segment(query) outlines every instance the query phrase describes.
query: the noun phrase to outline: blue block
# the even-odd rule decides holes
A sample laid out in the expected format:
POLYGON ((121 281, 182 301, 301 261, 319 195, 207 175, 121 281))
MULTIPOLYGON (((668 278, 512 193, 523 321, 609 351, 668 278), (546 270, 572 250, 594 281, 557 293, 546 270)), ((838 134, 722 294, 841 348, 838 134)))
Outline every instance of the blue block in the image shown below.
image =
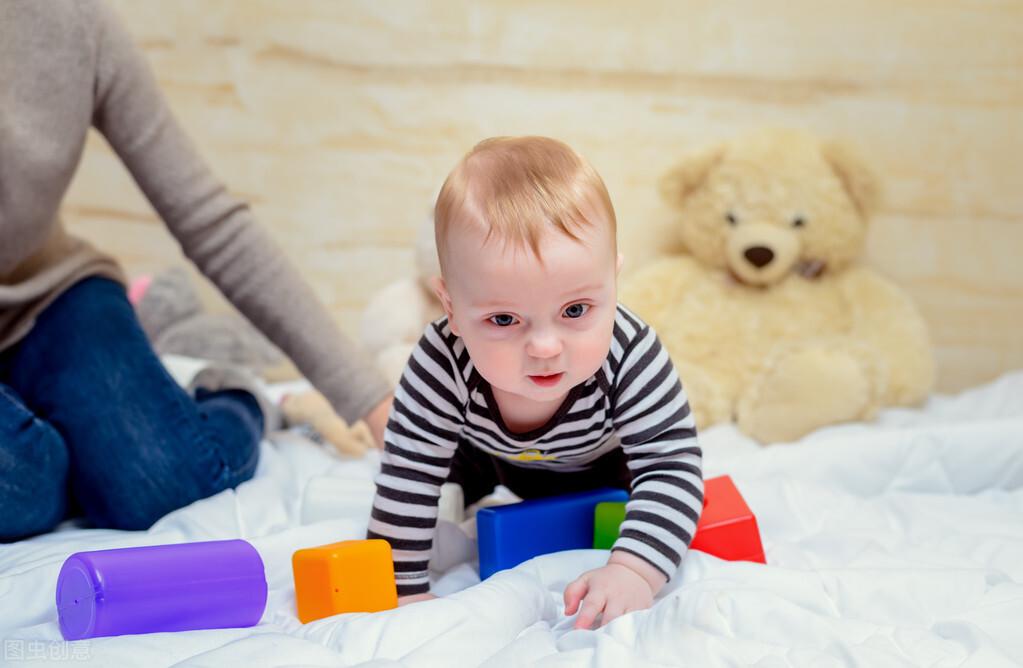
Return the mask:
POLYGON ((529 500, 513 504, 480 509, 476 516, 481 580, 498 571, 508 569, 539 555, 574 549, 592 549, 594 532, 594 509, 598 502, 623 502, 628 500, 628 492, 619 489, 604 488, 596 490, 529 500))

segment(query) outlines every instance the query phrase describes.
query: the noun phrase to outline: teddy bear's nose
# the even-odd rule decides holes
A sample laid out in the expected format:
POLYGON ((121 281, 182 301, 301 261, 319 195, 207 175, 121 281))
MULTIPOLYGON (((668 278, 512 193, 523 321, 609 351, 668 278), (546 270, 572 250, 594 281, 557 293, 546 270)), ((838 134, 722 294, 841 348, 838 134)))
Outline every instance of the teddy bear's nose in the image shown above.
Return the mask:
POLYGON ((758 268, 762 268, 771 262, 774 257, 774 252, 769 248, 762 246, 753 246, 744 251, 745 258, 753 265, 758 268))

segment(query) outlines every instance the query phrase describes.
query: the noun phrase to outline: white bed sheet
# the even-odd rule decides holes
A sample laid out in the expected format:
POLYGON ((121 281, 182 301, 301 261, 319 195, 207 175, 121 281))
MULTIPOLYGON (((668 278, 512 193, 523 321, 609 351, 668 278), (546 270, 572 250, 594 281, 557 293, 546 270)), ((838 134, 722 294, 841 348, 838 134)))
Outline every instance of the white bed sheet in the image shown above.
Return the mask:
POLYGON ((165 516, 147 533, 72 528, 0 548, 0 661, 3 665, 192 666, 250 665, 569 666, 687 665, 704 666, 994 666, 1023 664, 1023 371, 954 397, 935 397, 921 410, 889 410, 875 422, 824 429, 792 444, 760 448, 727 425, 703 433, 706 475, 730 474, 757 516, 769 564, 729 563, 694 551, 651 609, 625 616, 597 631, 573 631, 560 602, 564 586, 581 573, 604 562, 607 552, 583 550, 544 556, 480 583, 471 563, 457 564, 435 582, 441 599, 374 614, 346 614, 303 625, 296 620, 290 558, 295 549, 365 536, 376 458, 344 461, 292 434, 263 444, 261 465, 253 481, 165 516), (250 539, 264 558, 270 591, 267 609, 258 627, 105 638, 63 643, 56 622, 53 587, 62 561, 74 551, 235 537, 250 539))

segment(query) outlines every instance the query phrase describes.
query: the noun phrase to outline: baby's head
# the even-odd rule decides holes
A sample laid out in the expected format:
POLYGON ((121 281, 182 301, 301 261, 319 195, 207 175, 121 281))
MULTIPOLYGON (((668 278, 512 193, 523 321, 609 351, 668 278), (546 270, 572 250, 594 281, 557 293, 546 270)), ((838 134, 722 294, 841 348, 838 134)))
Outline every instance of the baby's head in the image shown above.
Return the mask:
POLYGON ((480 143, 461 160, 443 184, 435 209, 436 237, 442 275, 435 286, 454 333, 462 338, 478 372, 496 389, 537 401, 556 400, 597 371, 608 354, 616 309, 616 277, 621 261, 617 252, 614 211, 603 180, 585 160, 564 143, 544 137, 493 138, 480 143))

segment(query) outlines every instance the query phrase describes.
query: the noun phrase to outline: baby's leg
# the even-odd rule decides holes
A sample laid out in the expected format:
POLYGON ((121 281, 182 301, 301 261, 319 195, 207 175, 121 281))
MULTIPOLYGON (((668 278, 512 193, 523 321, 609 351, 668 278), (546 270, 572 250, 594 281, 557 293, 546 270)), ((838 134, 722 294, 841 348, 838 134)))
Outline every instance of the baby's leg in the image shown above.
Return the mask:
POLYGON ((495 458, 480 449, 473 446, 463 439, 459 443, 451 462, 451 467, 447 482, 456 483, 461 486, 464 496, 464 507, 467 508, 493 492, 498 483, 498 477, 495 465, 495 458))
POLYGON ((53 426, 39 418, 26 407, 19 396, 8 386, 0 384, 0 510, 0 543, 49 531, 64 518, 67 506, 68 453, 63 439, 53 426))

